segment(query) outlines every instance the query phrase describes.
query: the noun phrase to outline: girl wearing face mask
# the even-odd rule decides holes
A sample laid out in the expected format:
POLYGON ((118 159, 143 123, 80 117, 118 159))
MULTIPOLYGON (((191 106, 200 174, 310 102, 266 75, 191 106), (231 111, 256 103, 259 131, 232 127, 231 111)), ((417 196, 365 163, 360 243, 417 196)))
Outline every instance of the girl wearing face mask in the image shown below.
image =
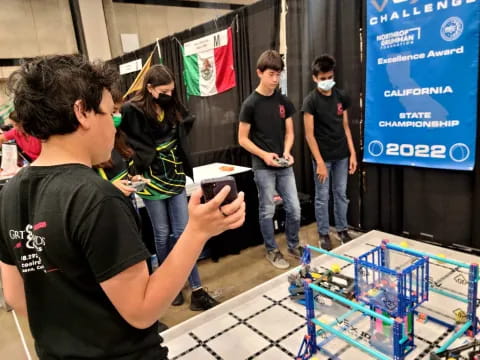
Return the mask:
MULTIPOLYGON (((122 122, 119 128, 127 134, 129 142, 135 152, 133 157, 135 171, 150 181, 144 190, 136 193, 143 199, 153 226, 156 250, 159 264, 163 262, 184 230, 188 219, 187 197, 185 189, 186 175, 193 177, 193 171, 187 155, 186 138, 193 125, 194 119, 180 102, 176 93, 173 73, 165 65, 155 65, 150 68, 146 74, 142 88, 132 99, 121 108, 122 122)), ((190 309, 196 311, 205 310, 219 304, 202 287, 197 266, 195 265, 189 277, 189 281, 192 291, 190 309)), ((181 291, 174 301, 172 305, 181 305, 184 301, 181 291)))

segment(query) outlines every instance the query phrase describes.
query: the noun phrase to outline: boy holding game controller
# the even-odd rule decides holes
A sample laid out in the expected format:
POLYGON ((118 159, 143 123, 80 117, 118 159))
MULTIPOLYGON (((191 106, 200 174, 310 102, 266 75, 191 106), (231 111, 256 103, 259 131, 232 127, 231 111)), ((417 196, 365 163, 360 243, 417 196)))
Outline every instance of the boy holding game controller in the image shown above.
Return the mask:
POLYGON ((276 190, 282 197, 286 213, 286 233, 289 253, 299 259, 302 255, 303 249, 299 244, 298 234, 300 226, 300 207, 292 165, 295 161, 290 152, 294 141, 294 132, 292 116, 295 112, 295 107, 288 98, 280 93, 277 88, 284 65, 283 61, 279 53, 273 50, 266 50, 259 58, 257 64, 257 74, 260 80, 259 87, 243 102, 240 113, 240 121, 238 133, 239 144, 252 154, 252 166, 259 195, 260 208, 259 213, 260 228, 263 236, 267 252, 266 257, 276 268, 285 269, 291 266, 279 250, 274 237, 273 217, 275 210, 275 205, 273 200, 276 190))

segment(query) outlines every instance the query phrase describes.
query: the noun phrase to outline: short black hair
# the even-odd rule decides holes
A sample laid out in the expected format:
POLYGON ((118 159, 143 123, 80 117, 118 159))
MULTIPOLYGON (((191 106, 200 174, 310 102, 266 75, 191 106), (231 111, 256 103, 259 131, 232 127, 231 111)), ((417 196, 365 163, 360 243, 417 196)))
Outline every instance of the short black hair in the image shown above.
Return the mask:
POLYGON ((336 66, 336 61, 332 56, 327 54, 323 54, 315 59, 312 64, 312 75, 316 76, 320 73, 325 73, 327 72, 334 71, 336 66))
POLYGON ((8 89, 14 96, 14 106, 23 129, 26 133, 42 140, 46 140, 53 135, 62 135, 72 133, 78 128, 79 124, 74 112, 74 103, 78 100, 82 100, 85 111, 101 112, 99 108, 101 102, 104 89, 110 90, 118 80, 118 73, 114 68, 107 66, 104 62, 91 63, 83 55, 53 55, 35 58, 25 63, 8 78, 8 89))
POLYGON ((277 51, 273 50, 267 50, 261 54, 257 62, 257 69, 262 73, 268 69, 276 71, 283 71, 284 67, 284 63, 282 57, 277 51))

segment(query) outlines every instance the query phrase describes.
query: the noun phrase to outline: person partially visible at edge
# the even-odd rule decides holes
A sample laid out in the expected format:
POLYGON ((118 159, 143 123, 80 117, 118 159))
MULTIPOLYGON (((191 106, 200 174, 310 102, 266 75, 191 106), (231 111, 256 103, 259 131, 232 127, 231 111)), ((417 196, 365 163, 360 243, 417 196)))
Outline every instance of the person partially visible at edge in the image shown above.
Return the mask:
POLYGON ((111 154, 111 158, 107 161, 94 166, 101 177, 109 181, 121 191, 125 196, 129 196, 135 192, 135 189, 129 185, 130 181, 145 180, 139 175, 132 177, 129 173, 129 168, 133 166, 133 162, 132 158, 134 153, 133 149, 128 144, 128 140, 126 135, 119 127, 122 120, 122 115, 120 111, 122 104, 122 93, 116 88, 112 88, 111 93, 114 104, 113 112, 112 116, 114 125, 116 130, 114 143, 114 147, 111 154))
POLYGON ((349 200, 346 195, 348 175, 355 173, 357 166, 356 154, 349 125, 348 112, 350 105, 350 99, 344 92, 335 86, 335 59, 329 55, 322 55, 314 60, 312 67, 312 78, 317 87, 310 92, 304 100, 302 108, 306 140, 312 156, 315 187, 315 210, 320 246, 326 250, 331 250, 332 246, 329 234, 329 201, 330 183, 333 191, 335 227, 342 243, 349 242, 351 238, 348 232, 347 213, 349 200))
POLYGON ((40 140, 34 137, 27 134, 23 129, 21 123, 18 118, 15 110, 9 114, 9 118, 13 124, 13 128, 0 134, 0 144, 14 139, 16 143, 19 150, 28 162, 31 162, 37 159, 41 151, 42 145, 40 140))
MULTIPOLYGON (((112 118, 116 130, 114 143, 114 147, 111 154, 111 158, 107 161, 93 167, 102 178, 111 182, 116 187, 126 196, 130 197, 136 209, 136 199, 133 194, 137 190, 131 186, 131 182, 138 181, 148 181, 140 175, 131 175, 130 173, 133 166, 133 162, 132 158, 134 153, 133 149, 128 144, 128 140, 126 135, 119 127, 122 120, 122 115, 120 110, 123 103, 122 92, 116 87, 111 89, 112 99, 114 103, 112 118)), ((150 242, 148 237, 143 236, 143 228, 144 224, 140 220, 140 226, 142 237, 147 248, 151 251, 150 242)), ((159 333, 169 328, 167 325, 159 321, 158 323, 159 333)), ((150 274, 155 269, 151 259, 147 262, 150 274)))
MULTIPOLYGON (((185 187, 187 175, 193 178, 193 170, 188 156, 187 137, 193 125, 195 119, 179 101, 175 87, 174 76, 170 69, 163 65, 155 65, 150 68, 145 75, 143 85, 133 98, 122 107, 122 123, 119 128, 127 134, 129 143, 135 152, 133 159, 133 165, 137 174, 143 175, 149 182, 144 190, 136 193, 142 198, 152 223, 158 262, 163 262, 185 229, 188 220, 187 199, 185 187)), ((192 290, 190 305, 190 309, 194 311, 206 310, 218 304, 203 288, 198 268, 195 264, 188 279, 192 290)), ((181 290, 172 303, 177 306, 183 304, 184 298, 181 290)))
POLYGON ((253 93, 249 95, 242 105, 240 113, 240 120, 238 132, 238 140, 240 145, 252 154, 252 164, 255 182, 257 186, 259 195, 259 222, 267 253, 266 258, 274 266, 281 269, 287 269, 290 265, 278 248, 274 235, 273 215, 275 211, 274 196, 276 190, 281 195, 286 213, 286 223, 285 227, 289 254, 296 258, 301 258, 304 248, 299 244, 300 212, 300 207, 294 173, 292 167, 294 160, 291 151, 294 141, 294 129, 292 116, 295 112, 295 108, 291 101, 278 90, 279 81, 284 67, 283 61, 279 53, 273 50, 266 50, 258 59, 256 71, 260 81, 258 86, 253 93), (279 161, 280 157, 287 162, 283 167, 279 161))
POLYGON ((112 119, 113 103, 110 90, 118 74, 101 63, 92 64, 79 55, 41 57, 24 64, 8 79, 15 98, 15 107, 25 132, 44 141, 41 154, 31 166, 23 169, 0 191, 0 267, 5 299, 17 313, 28 317, 38 356, 42 360, 65 359, 167 359, 168 350, 160 345, 162 340, 157 331, 157 320, 167 309, 182 287, 208 237, 240 226, 244 222, 245 207, 243 193, 233 202, 220 208, 229 191, 228 186, 207 204, 201 204, 201 190, 193 193, 189 205, 190 218, 184 232, 167 258, 154 274, 149 275, 146 262, 150 255, 140 238, 137 216, 130 201, 111 184, 93 172, 91 166, 106 161, 110 158, 114 142, 115 130, 112 119))

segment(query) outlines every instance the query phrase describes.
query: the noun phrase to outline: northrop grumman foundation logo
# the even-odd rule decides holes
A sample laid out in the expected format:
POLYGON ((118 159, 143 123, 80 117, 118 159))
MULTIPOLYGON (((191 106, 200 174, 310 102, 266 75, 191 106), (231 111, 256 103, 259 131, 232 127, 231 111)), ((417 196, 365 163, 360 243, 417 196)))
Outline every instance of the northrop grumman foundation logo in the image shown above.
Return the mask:
POLYGON ((414 27, 416 28, 404 29, 393 32, 377 35, 376 40, 379 45, 381 49, 391 48, 410 45, 415 43, 415 41, 421 39, 421 27, 414 27))
MULTIPOLYGON (((371 0, 372 5, 376 8, 378 12, 382 12, 385 8, 388 3, 389 0, 371 0)), ((392 0, 394 4, 402 3, 405 2, 410 1, 410 4, 414 4, 419 0, 392 0)))
POLYGON ((440 33, 442 38, 446 41, 453 41, 459 38, 463 32, 464 26, 463 21, 458 17, 451 17, 446 20, 443 23, 441 27, 440 33))

